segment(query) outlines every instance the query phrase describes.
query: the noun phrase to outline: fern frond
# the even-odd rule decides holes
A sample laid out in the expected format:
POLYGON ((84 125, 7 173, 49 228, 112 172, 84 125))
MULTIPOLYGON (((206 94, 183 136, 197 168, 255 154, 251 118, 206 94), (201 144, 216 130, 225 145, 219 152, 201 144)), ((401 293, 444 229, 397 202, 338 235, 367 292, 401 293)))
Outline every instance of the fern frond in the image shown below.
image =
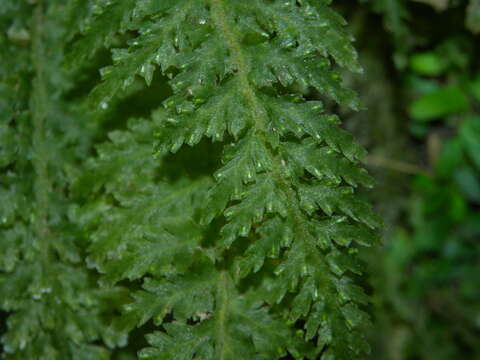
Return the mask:
POLYGON ((201 178, 191 181, 182 181, 172 184, 167 181, 157 181, 157 175, 162 164, 161 160, 152 157, 153 127, 150 122, 143 120, 136 120, 129 123, 129 131, 117 131, 110 134, 111 142, 97 147, 98 158, 87 166, 85 174, 77 181, 75 188, 78 193, 94 194, 103 189, 103 196, 76 211, 75 217, 80 225, 92 232, 89 261, 97 267, 100 272, 106 274, 102 282, 111 284, 126 278, 130 280, 138 279, 148 273, 155 274, 174 263, 177 269, 188 267, 203 237, 201 227, 193 221, 195 210, 199 208, 211 180, 207 178, 201 178), (111 203, 110 198, 114 199, 117 204, 111 203))
POLYGON ((63 7, 53 1, 47 5, 39 0, 35 4, 6 0, 0 6, 0 48, 3 55, 0 70, 0 197, 2 204, 0 212, 0 242, 2 250, 0 257, 0 307, 8 316, 6 323, 8 329, 2 338, 4 359, 106 359, 110 355, 107 349, 94 343, 103 338, 111 345, 122 341, 103 324, 102 316, 111 312, 106 303, 110 295, 118 295, 117 290, 104 291, 95 288, 95 277, 82 266, 81 231, 67 217, 70 198, 66 195, 69 185, 68 170, 88 148, 90 133, 80 126, 76 104, 68 105, 63 102, 62 96, 71 81, 67 75, 59 71, 63 56, 62 46, 65 29, 60 21, 63 7))
POLYGON ((186 360, 202 357, 210 359, 232 359, 248 357, 255 359, 271 359, 286 355, 287 351, 299 357, 313 352, 304 345, 301 337, 283 322, 269 314, 268 308, 262 306, 262 300, 253 293, 240 294, 235 288, 233 280, 228 272, 215 270, 212 263, 204 262, 200 271, 162 281, 148 280, 145 285, 145 292, 137 297, 136 302, 129 307, 129 311, 135 311, 141 314, 142 322, 153 314, 144 315, 145 310, 155 309, 156 324, 161 326, 165 313, 172 312, 176 321, 163 323, 166 332, 156 332, 146 337, 152 347, 142 350, 138 356, 143 359, 170 359, 174 357, 186 360), (197 326, 192 326, 187 323, 193 320, 197 326), (146 307, 146 301, 154 306, 146 307))
MULTIPOLYGON (((343 86, 338 66, 353 71, 361 70, 343 19, 329 7, 329 1, 268 1, 184 0, 164 3, 162 10, 148 14, 133 27, 139 34, 125 48, 113 49, 113 65, 103 70, 103 81, 92 93, 93 104, 102 110, 116 96, 130 87, 136 75, 142 76, 149 85, 158 66, 169 78, 173 93, 153 115, 153 128, 159 157, 168 152, 176 152, 185 144, 196 146, 204 137, 224 144, 223 165, 214 173, 215 183, 200 190, 208 201, 182 203, 186 218, 192 218, 188 212, 198 208, 203 226, 215 230, 218 223, 223 224, 213 246, 216 269, 210 278, 210 300, 187 292, 194 287, 182 284, 189 272, 176 269, 175 261, 170 260, 172 272, 184 278, 169 278, 167 269, 152 275, 156 280, 146 280, 146 292, 135 295, 146 310, 141 322, 171 310, 176 321, 164 325, 167 333, 157 333, 148 339, 154 347, 141 353, 147 358, 163 359, 175 354, 182 359, 235 359, 240 354, 260 359, 280 358, 286 349, 297 358, 301 357, 346 360, 363 357, 368 351, 363 329, 369 319, 362 309, 368 298, 354 280, 363 267, 356 259, 357 245, 370 246, 376 242, 375 230, 381 223, 368 206, 353 190, 358 185, 370 187, 373 181, 357 164, 365 152, 340 125, 340 119, 328 111, 330 101, 355 109, 361 107, 354 92, 343 86), (267 331, 260 331, 250 319, 259 308, 267 324, 281 317, 288 323, 286 331, 303 326, 300 334, 305 344, 315 340, 317 344, 315 354, 303 355, 293 346, 283 346, 276 355, 266 344, 280 341, 267 331), (191 299, 187 308, 181 303, 168 303, 168 288, 180 285, 178 292, 191 299), (261 279, 247 291, 240 286, 244 277, 261 279), (193 325, 188 322, 198 311, 212 317, 196 319, 193 325), (325 101, 311 100, 310 91, 325 97, 325 101), (237 319, 227 328, 222 319, 237 319), (226 280, 228 285, 220 290, 217 283, 226 280), (266 302, 265 309, 253 306, 259 302, 266 302), (249 305, 236 304, 244 298, 249 305), (144 297, 152 298, 149 308, 144 297), (261 341, 262 348, 251 345, 261 341), (156 290, 148 289, 153 281, 156 290), (157 291, 159 296, 145 295, 157 291)), ((159 225, 179 209, 167 210, 153 201, 152 206, 142 203, 136 209, 134 203, 121 219, 140 214, 120 232, 150 228, 150 217, 156 214, 159 225)), ((129 238, 109 235, 98 242, 106 251, 120 247, 122 254, 131 251, 149 263, 154 262, 155 256, 141 255, 142 250, 128 249, 129 238)), ((157 258, 162 265, 161 247, 169 245, 162 237, 165 229, 153 227, 157 258)), ((183 233, 175 233, 176 243, 183 244, 182 236, 195 234, 190 228, 183 233)), ((205 249, 204 243, 193 236, 189 244, 205 249)), ((172 191, 160 184, 151 191, 172 191)), ((134 247, 143 242, 134 234, 134 247)), ((94 242, 92 255, 101 253, 94 242)), ((131 273, 122 273, 117 279, 131 277, 131 273)), ((134 277, 148 272, 143 267, 134 277)), ((150 192, 145 201, 156 199, 150 192)), ((198 265, 191 261, 190 272, 198 265)), ((187 257, 193 253, 184 248, 187 257)))

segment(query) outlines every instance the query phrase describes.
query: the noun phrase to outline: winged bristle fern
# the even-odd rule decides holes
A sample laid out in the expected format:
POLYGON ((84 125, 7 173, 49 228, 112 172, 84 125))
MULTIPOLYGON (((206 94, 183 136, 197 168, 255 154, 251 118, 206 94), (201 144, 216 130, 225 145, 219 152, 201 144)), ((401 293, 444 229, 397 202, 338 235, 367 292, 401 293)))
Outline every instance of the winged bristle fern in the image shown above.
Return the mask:
MULTIPOLYGON (((131 118, 125 128, 110 132, 108 141, 96 146, 97 156, 87 161, 81 174, 72 170, 67 185, 71 226, 90 241, 86 263, 101 272, 100 286, 107 291, 119 291, 115 284, 130 287, 131 299, 113 325, 92 334, 86 341, 95 341, 104 331, 128 333, 152 320, 157 330, 147 336, 149 346, 137 353, 141 359, 302 359, 347 360, 364 358, 369 351, 364 332, 370 321, 364 309, 369 300, 356 280, 364 267, 356 255, 359 247, 375 245, 380 221, 354 190, 357 186, 372 187, 373 181, 359 163, 365 152, 341 126, 340 118, 332 112, 338 105, 356 110, 361 106, 354 92, 343 85, 341 71, 362 71, 343 19, 331 9, 329 0, 256 0, 242 1, 220 0, 77 0, 68 5, 70 13, 83 15, 64 37, 75 41, 65 63, 69 69, 80 74, 103 48, 111 49, 113 64, 102 69, 102 80, 90 93, 90 103, 98 117, 137 86, 136 76, 143 77, 149 87, 156 79, 155 70, 170 80, 171 95, 164 99, 159 95, 157 107, 147 119, 131 118)), ((31 95, 45 107, 57 100, 35 86, 31 95)), ((39 191, 54 186, 54 179, 46 180, 39 169, 37 191, 39 204, 45 195, 39 191)), ((4 304, 6 310, 22 312, 33 300, 16 309, 4 304)), ((33 142, 45 147, 50 144, 44 136, 33 142)), ((91 315, 103 310, 94 301, 91 315)), ((110 347, 122 342, 104 337, 110 347)), ((46 122, 45 111, 32 110, 46 122)), ((34 69, 37 79, 47 70, 34 69)), ((38 59, 45 59, 45 53, 34 53, 38 59)), ((54 208, 54 199, 48 198, 48 207, 54 208)), ((83 316, 91 326, 92 315, 83 316)), ((62 168, 53 171, 61 178, 62 168)), ((32 160, 35 167, 45 163, 32 160)))

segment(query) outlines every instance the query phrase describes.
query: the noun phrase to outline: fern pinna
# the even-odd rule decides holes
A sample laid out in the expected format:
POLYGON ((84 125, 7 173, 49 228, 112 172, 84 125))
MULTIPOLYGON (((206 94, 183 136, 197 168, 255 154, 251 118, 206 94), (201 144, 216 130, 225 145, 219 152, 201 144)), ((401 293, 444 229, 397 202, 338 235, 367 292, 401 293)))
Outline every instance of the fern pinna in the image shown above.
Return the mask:
POLYGON ((122 341, 109 329, 104 317, 114 313, 109 299, 120 294, 116 290, 101 290, 95 287, 96 277, 83 266, 82 231, 68 218, 70 173, 88 150, 91 136, 84 126, 78 104, 65 102, 63 97, 71 85, 71 79, 61 69, 65 33, 63 21, 66 9, 62 1, 40 1, 33 2, 6 0, 0 4, 0 50, 2 54, 0 69, 0 198, 2 204, 0 210, 0 307, 8 316, 6 323, 7 331, 2 338, 2 359, 43 360, 62 359, 105 359, 109 357, 107 349, 95 343, 102 338, 113 347, 122 341))

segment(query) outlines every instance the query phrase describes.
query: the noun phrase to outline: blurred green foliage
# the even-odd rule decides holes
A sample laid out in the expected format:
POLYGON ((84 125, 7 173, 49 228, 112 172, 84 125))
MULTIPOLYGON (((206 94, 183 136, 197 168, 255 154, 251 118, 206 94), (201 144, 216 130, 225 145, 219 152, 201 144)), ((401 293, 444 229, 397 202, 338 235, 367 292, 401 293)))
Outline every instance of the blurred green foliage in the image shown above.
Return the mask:
POLYGON ((370 0, 361 2, 361 10, 353 12, 348 2, 340 4, 355 29, 360 56, 366 68, 366 75, 357 86, 368 108, 367 113, 352 117, 348 125, 370 150, 369 165, 379 183, 378 190, 365 196, 373 197, 387 224, 384 236, 384 247, 367 259, 371 266, 371 276, 374 286, 374 321, 376 325, 371 337, 374 349, 371 359, 390 360, 423 360, 480 359, 480 84, 479 40, 476 34, 480 29, 480 1, 433 1, 370 0))

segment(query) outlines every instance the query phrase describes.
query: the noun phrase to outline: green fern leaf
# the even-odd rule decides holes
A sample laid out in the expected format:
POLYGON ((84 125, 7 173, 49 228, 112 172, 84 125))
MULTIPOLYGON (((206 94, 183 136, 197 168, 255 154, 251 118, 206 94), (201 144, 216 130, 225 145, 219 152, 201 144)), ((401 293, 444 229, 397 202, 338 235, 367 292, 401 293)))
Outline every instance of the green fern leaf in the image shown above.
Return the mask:
POLYGON ((249 357, 256 359, 270 359, 285 355, 287 350, 298 356, 301 340, 295 333, 281 322, 272 318, 267 309, 261 306, 262 300, 255 301, 255 294, 238 294, 228 273, 215 271, 211 269, 208 274, 204 274, 201 279, 197 276, 187 279, 174 281, 171 286, 159 285, 149 288, 155 291, 156 299, 163 299, 163 308, 173 308, 173 312, 177 321, 164 324, 167 333, 157 332, 150 335, 146 338, 152 347, 143 350, 138 354, 141 359, 168 359, 175 358, 189 360, 198 358, 219 359, 235 359, 249 357), (200 322, 195 326, 190 326, 185 322, 192 318, 200 322))
MULTIPOLYGON (((113 64, 102 70, 103 81, 91 93, 92 104, 100 111, 107 108, 113 99, 129 89, 138 74, 150 85, 157 66, 169 79, 173 94, 152 115, 150 144, 156 143, 156 165, 146 154, 143 143, 131 142, 135 128, 126 133, 113 133, 104 163, 107 169, 113 162, 119 174, 127 173, 132 184, 142 184, 136 195, 123 197, 123 186, 113 177, 103 183, 120 205, 108 206, 110 219, 93 227, 91 261, 112 281, 144 277, 144 290, 132 295, 136 300, 126 308, 126 323, 141 325, 151 318, 166 329, 148 336, 151 347, 140 352, 141 357, 155 359, 231 359, 248 356, 258 359, 280 358, 287 351, 295 357, 347 360, 364 357, 369 350, 364 338, 364 326, 368 326, 368 317, 362 309, 369 299, 353 279, 362 272, 362 264, 356 260, 357 245, 370 246, 376 243, 375 229, 381 224, 369 206, 353 191, 356 186, 372 186, 372 180, 357 164, 365 152, 340 125, 340 119, 329 111, 331 101, 355 109, 361 108, 356 95, 342 84, 339 66, 355 72, 361 70, 343 19, 329 8, 329 1, 271 1, 183 0, 162 3, 161 9, 145 11, 138 21, 129 22, 128 28, 139 35, 119 48, 112 48, 113 64), (151 176, 146 183, 130 170, 144 163, 147 169, 162 169, 162 160, 168 152, 176 153, 184 145, 197 146, 205 138, 223 145, 222 165, 214 174, 215 183, 207 179, 196 189, 195 181, 161 182, 151 176), (269 332, 280 319, 286 322, 280 336, 269 332), (300 342, 289 346, 290 333, 303 325, 299 331, 300 342), (299 350, 314 340, 317 349, 309 354, 299 350), (163 323, 166 313, 171 313, 175 321, 163 323), (177 231, 173 220, 183 223, 183 231, 177 231), (204 277, 198 274, 209 267, 212 275, 204 277), (241 284, 255 278, 255 283, 246 289, 241 284), (156 262, 163 268, 158 271, 148 269, 156 262), (191 260, 177 262, 175 253, 191 260), (171 252, 170 246, 176 247, 179 253, 171 252), (194 186, 195 196, 187 193, 194 186), (125 154, 132 162, 121 160, 125 154)), ((127 4, 117 19, 131 19, 136 10, 127 4)), ((94 30, 107 21, 100 15, 87 20, 94 30)), ((100 157, 92 171, 102 174, 102 153, 100 149, 100 157)), ((109 29, 123 30, 122 20, 109 29)), ((94 35, 94 31, 80 40, 80 44, 94 35)), ((121 7, 118 1, 107 5, 121 7)))
POLYGON ((81 231, 68 217, 69 198, 67 194, 70 183, 68 169, 88 150, 91 132, 81 126, 81 116, 77 104, 65 104, 62 98, 71 81, 69 75, 58 70, 63 58, 65 27, 61 21, 64 8, 59 2, 22 2, 5 0, 0 6, 0 48, 3 55, 0 67, 0 197, 2 204, 0 211, 0 242, 2 250, 0 257, 0 307, 8 316, 6 321, 7 331, 2 335, 3 350, 2 359, 108 359, 109 351, 100 345, 102 338, 111 346, 126 341, 109 330, 101 317, 113 313, 114 309, 107 306, 110 298, 120 295, 119 289, 103 290, 95 289, 95 276, 83 267, 81 231))
POLYGON ((194 212, 204 200, 204 194, 211 181, 205 177, 192 181, 181 181, 175 184, 164 182, 155 182, 156 175, 162 163, 151 155, 153 138, 152 124, 144 120, 130 121, 130 131, 117 131, 110 134, 111 143, 103 144, 96 149, 100 157, 88 165, 84 173, 77 181, 74 188, 80 194, 93 194, 105 187, 103 196, 81 208, 77 208, 74 215, 79 225, 93 233, 89 261, 96 266, 99 271, 107 275, 102 279, 104 283, 112 284, 126 278, 130 280, 138 279, 147 273, 155 273, 174 262, 177 268, 187 268, 203 237, 202 228, 193 221, 194 212), (110 196, 117 200, 119 207, 111 203, 110 196))

